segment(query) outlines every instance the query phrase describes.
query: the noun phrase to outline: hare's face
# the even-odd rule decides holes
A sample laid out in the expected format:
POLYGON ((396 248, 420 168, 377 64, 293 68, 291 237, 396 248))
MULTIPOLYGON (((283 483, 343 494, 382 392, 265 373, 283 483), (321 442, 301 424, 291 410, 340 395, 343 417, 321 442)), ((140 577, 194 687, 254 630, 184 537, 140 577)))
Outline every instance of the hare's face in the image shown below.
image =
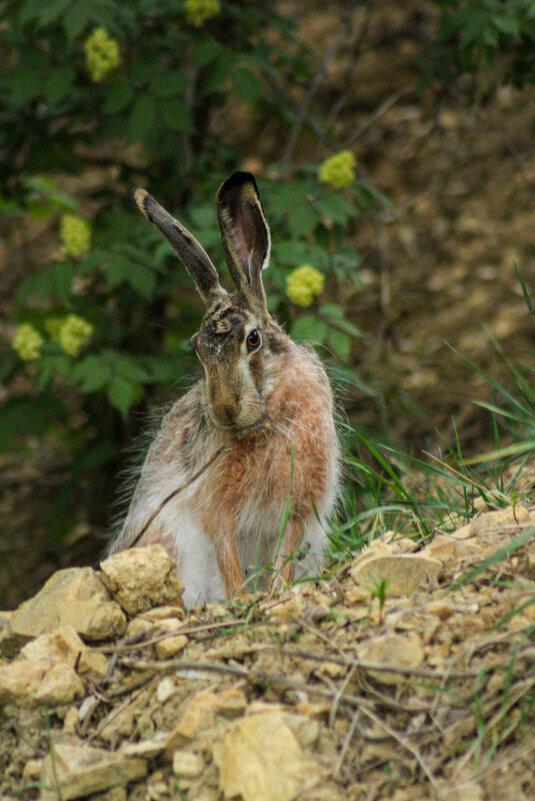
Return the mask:
POLYGON ((206 314, 199 332, 190 341, 205 371, 208 415, 216 427, 241 429, 259 423, 264 414, 263 394, 265 370, 265 358, 263 329, 265 324, 250 311, 233 302, 231 298, 223 298, 206 314))

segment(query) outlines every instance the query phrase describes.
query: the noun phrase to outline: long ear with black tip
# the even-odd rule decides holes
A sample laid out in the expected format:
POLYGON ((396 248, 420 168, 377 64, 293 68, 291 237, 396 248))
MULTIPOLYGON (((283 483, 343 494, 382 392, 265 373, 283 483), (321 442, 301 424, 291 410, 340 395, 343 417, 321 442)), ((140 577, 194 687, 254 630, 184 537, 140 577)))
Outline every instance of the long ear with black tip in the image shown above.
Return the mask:
POLYGON ((211 260, 199 242, 148 193, 144 189, 139 188, 132 191, 132 198, 135 205, 142 215, 156 226, 168 240, 182 261, 194 281, 198 291, 207 305, 216 296, 226 291, 220 286, 217 272, 211 260))
POLYGON ((263 210, 255 180, 251 173, 238 171, 223 183, 217 194, 218 217, 228 268, 239 291, 261 314, 267 314, 266 302, 260 272, 267 267, 269 262, 271 241, 269 229, 263 210))

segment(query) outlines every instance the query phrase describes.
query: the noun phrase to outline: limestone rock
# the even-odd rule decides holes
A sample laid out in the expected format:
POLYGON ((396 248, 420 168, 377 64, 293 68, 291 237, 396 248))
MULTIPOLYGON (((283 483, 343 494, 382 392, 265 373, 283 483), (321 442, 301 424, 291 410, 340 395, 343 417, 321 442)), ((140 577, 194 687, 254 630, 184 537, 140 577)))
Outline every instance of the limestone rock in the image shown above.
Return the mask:
POLYGON ((319 765, 303 751, 293 733, 278 711, 264 714, 252 715, 235 722, 231 727, 214 745, 213 756, 220 773, 220 788, 226 798, 240 797, 247 801, 290 801, 316 784, 323 777, 319 765))
POLYGON ((8 632, 12 635, 28 640, 63 626, 72 626, 77 633, 91 640, 106 639, 122 635, 126 627, 126 619, 121 609, 112 599, 96 572, 88 568, 70 568, 56 572, 46 583, 37 595, 25 602, 15 611, 8 625, 8 632))
POLYGON ((11 703, 25 707, 31 707, 46 704, 52 706, 71 702, 84 694, 84 687, 81 680, 72 667, 65 663, 55 664, 48 661, 30 661, 23 659, 19 659, 12 663, 0 666, 0 704, 11 703))
POLYGON ((362 559, 351 568, 351 575, 355 583, 372 592, 381 581, 388 581, 386 592, 387 596, 411 596, 418 590, 424 590, 431 583, 435 583, 441 570, 441 565, 439 561, 427 558, 417 554, 400 554, 398 555, 381 555, 362 559))
POLYGON ((110 591, 128 615, 136 615, 153 607, 180 603, 184 587, 176 574, 175 564, 160 544, 145 547, 133 548, 110 556, 100 564, 103 574, 103 580, 110 591))
POLYGON ((188 638, 184 635, 176 635, 178 636, 167 637, 154 644, 154 649, 156 656, 160 659, 164 659, 171 658, 184 650, 188 642, 188 638))
POLYGON ((130 781, 144 777, 147 772, 147 765, 145 760, 129 757, 117 752, 112 753, 78 743, 61 743, 54 746, 54 753, 47 756, 43 763, 40 779, 43 789, 41 795, 42 801, 56 801, 60 797, 65 801, 86 796, 119 785, 124 785, 130 781))
MULTIPOLYGON (((421 641, 418 635, 414 633, 394 634, 389 633, 371 640, 363 644, 358 653, 359 658, 367 662, 372 662, 399 667, 418 668, 424 660, 424 652, 421 641)), ((400 674, 374 671, 372 675, 379 681, 386 684, 397 684, 400 680, 400 674)))
POLYGON ((176 751, 173 756, 173 771, 176 777, 190 779, 199 777, 204 769, 204 761, 200 755, 185 751, 176 751))
POLYGON ((484 513, 474 518, 470 523, 470 531, 472 535, 480 535, 493 532, 508 531, 512 531, 530 523, 530 515, 528 510, 523 506, 519 505, 514 508, 510 507, 506 509, 484 513))
POLYGON ((160 754, 165 750, 168 732, 158 732, 155 737, 146 740, 142 740, 136 743, 127 743, 121 748, 121 753, 126 756, 132 756, 144 758, 152 758, 160 754))
POLYGON ((44 634, 29 642, 21 649, 20 656, 25 659, 32 661, 41 660, 57 664, 64 663, 74 667, 77 662, 77 672, 81 675, 88 673, 96 677, 101 677, 105 675, 107 669, 108 661, 102 653, 92 652, 83 642, 71 626, 63 626, 50 633, 44 634))
POLYGON ((220 703, 217 695, 210 691, 200 691, 188 700, 183 708, 178 722, 169 735, 166 748, 166 752, 169 757, 179 748, 193 740, 199 732, 208 728, 213 724, 216 712, 220 703))

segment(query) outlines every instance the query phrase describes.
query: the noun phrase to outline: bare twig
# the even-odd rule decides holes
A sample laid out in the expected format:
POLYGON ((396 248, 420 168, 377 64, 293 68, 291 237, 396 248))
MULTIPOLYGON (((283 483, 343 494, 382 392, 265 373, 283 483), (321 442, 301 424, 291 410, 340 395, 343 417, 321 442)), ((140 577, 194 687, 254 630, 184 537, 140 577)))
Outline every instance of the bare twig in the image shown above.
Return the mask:
POLYGON ((359 9, 358 8, 349 13, 331 44, 319 69, 312 78, 308 89, 299 108, 282 157, 282 172, 283 176, 287 174, 295 146, 302 126, 313 98, 320 85, 324 80, 330 65, 334 59, 340 47, 344 41, 351 26, 355 15, 359 9))
POLYGON ((341 147, 348 148, 353 144, 381 117, 393 106, 402 99, 412 94, 415 89, 415 85, 395 92, 390 95, 364 120, 344 143, 341 147))

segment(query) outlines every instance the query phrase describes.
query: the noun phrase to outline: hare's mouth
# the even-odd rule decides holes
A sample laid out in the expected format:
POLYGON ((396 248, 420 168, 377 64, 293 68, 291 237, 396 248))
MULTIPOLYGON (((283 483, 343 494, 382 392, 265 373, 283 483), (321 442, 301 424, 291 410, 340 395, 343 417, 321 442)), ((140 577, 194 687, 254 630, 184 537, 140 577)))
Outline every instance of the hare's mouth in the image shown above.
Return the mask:
POLYGON ((239 431, 253 427, 261 423, 264 417, 264 410, 260 409, 242 409, 237 413, 229 409, 225 410, 219 409, 215 410, 213 407, 209 407, 209 415, 212 422, 218 429, 239 431))

